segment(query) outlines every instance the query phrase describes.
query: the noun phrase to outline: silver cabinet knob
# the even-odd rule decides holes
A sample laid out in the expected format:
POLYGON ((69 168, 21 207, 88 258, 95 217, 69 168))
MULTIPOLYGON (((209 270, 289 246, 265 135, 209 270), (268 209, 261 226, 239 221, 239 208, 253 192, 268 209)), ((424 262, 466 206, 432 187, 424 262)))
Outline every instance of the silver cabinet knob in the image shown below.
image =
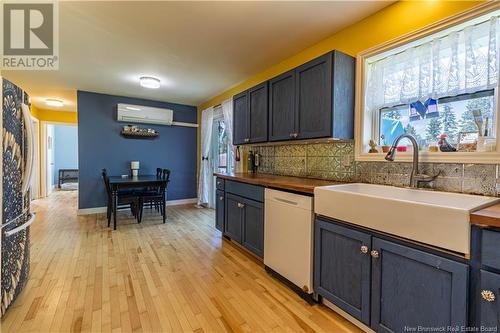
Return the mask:
POLYGON ((244 142, 248 142, 251 140, 248 138, 246 138, 245 137, 244 142))
POLYGON ((360 252, 364 254, 368 253, 368 246, 364 245, 363 244, 360 248, 360 252))
POLYGON ((293 136, 295 138, 299 137, 298 136, 298 133, 294 133, 293 136))
POLYGON ((379 252, 375 250, 372 250, 370 253, 370 255, 374 258, 378 258, 379 256, 379 252))
POLYGON ((496 298, 495 294, 490 290, 482 290, 481 293, 482 298, 486 301, 489 302, 494 302, 496 298))
POLYGON ((221 201, 225 198, 222 196, 220 196, 219 199, 221 201))
POLYGON ((238 208, 243 208, 246 206, 244 204, 240 203, 237 204, 238 208))

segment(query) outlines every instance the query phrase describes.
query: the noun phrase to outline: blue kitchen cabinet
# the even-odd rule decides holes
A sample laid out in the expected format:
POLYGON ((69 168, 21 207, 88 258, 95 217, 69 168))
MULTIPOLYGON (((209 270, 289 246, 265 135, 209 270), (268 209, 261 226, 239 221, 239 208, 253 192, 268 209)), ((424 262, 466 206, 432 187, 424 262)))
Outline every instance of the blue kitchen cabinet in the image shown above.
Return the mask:
POLYGON ((474 297, 478 297, 479 318, 477 327, 490 328, 498 328, 500 324, 500 309, 498 296, 500 298, 500 274, 489 272, 481 269, 480 274, 480 288, 474 297))
POLYGON ((216 190, 216 221, 215 226, 219 231, 223 232, 224 227, 225 213, 225 194, 223 190, 216 190))
POLYGON ((368 325, 370 318, 370 272, 371 258, 369 252, 371 244, 371 238, 369 234, 317 219, 315 223, 314 264, 314 291, 354 317, 368 325))
MULTIPOLYGON (((224 196, 225 202, 224 230, 223 235, 240 244, 245 248, 257 256, 263 258, 264 254, 264 187, 227 180, 224 185, 225 191, 217 192, 219 199, 224 196)), ((216 216, 219 216, 219 212, 224 209, 220 206, 216 206, 216 216)))
POLYGON ((258 256, 263 258, 264 252, 264 204, 250 199, 242 198, 243 207, 243 222, 242 245, 249 250, 258 256))
POLYGON ((468 265, 392 242, 374 237, 372 241, 372 281, 371 328, 378 332, 405 332, 410 328, 429 327, 467 326, 467 318, 468 265))
POLYGON ((232 194, 226 193, 225 197, 225 201, 226 215, 224 226, 224 235, 234 240, 240 244, 242 240, 242 208, 241 197, 232 194))

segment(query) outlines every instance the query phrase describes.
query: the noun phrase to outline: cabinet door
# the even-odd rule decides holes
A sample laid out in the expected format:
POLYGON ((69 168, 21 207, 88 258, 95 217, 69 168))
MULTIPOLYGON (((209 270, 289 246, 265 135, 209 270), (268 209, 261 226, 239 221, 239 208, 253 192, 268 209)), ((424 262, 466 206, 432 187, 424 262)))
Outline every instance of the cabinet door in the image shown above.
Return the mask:
POLYGON ((269 83, 269 141, 276 141, 293 139, 293 135, 295 131, 295 72, 296 71, 292 70, 270 80, 269 83))
POLYGON ((370 315, 370 257, 369 252, 371 240, 370 235, 321 220, 315 220, 314 254, 314 290, 319 294, 340 308, 359 320, 369 325, 370 315))
POLYGON ((377 238, 373 238, 373 250, 377 252, 372 255, 372 308, 371 325, 372 329, 378 332, 405 332, 410 328, 431 327, 465 326, 467 322, 467 288, 468 266, 454 261, 377 238))
POLYGON ((264 208, 263 203, 247 199, 243 200, 244 206, 243 229, 243 238, 242 245, 255 254, 260 257, 263 257, 264 251, 264 208))
POLYGON ((239 243, 241 243, 242 239, 242 223, 243 200, 241 197, 230 194, 226 194, 226 214, 224 231, 226 236, 239 243))
POLYGON ((477 295, 474 295, 478 300, 477 304, 479 305, 479 326, 486 327, 496 327, 500 326, 500 308, 499 304, 500 290, 500 275, 482 270, 480 272, 480 290, 477 291, 477 295))
POLYGON ((296 132, 298 132, 298 139, 328 137, 332 135, 332 54, 329 53, 296 68, 296 121, 296 132))
POLYGON ((224 191, 220 190, 216 190, 216 221, 215 225, 216 229, 217 229, 222 232, 224 227, 225 207, 225 196, 224 191))
POLYGON ((249 134, 248 111, 248 97, 247 92, 243 92, 233 97, 233 144, 236 145, 247 143, 249 139, 249 134))
POLYGON ((249 141, 252 143, 266 142, 268 138, 268 85, 266 81, 264 83, 252 88, 248 91, 249 107, 249 128, 250 134, 249 141))

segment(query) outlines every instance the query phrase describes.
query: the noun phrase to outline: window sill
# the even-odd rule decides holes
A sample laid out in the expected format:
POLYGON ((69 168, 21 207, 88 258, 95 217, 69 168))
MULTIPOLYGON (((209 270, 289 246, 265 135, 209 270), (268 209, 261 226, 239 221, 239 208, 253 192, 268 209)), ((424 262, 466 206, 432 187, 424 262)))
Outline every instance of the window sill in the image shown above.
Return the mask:
MULTIPOLYGON (((419 162, 444 163, 472 163, 495 164, 500 164, 500 152, 452 152, 448 153, 438 152, 433 153, 427 152, 419 152, 419 162)), ((355 161, 385 161, 385 153, 362 153, 356 152, 355 157, 355 161)), ((410 152, 397 152, 395 161, 404 162, 410 162, 413 158, 413 154, 410 152)))

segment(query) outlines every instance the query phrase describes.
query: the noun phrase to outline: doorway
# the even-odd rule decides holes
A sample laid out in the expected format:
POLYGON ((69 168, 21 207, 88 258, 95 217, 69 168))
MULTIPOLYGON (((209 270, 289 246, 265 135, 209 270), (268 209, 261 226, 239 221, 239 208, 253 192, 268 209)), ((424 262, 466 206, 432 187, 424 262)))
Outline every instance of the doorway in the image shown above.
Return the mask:
POLYGON ((42 152, 43 157, 41 165, 43 169, 41 173, 43 177, 41 182, 42 186, 42 196, 45 197, 50 195, 53 191, 66 190, 78 190, 78 139, 77 126, 72 124, 44 123, 42 127, 42 152))
MULTIPOLYGON (((212 173, 216 172, 219 173, 234 173, 234 161, 233 152, 229 141, 233 139, 229 137, 227 130, 226 125, 221 107, 214 109, 214 116, 212 126, 211 160, 212 169, 212 173)), ((211 186, 211 195, 215 201, 216 195, 216 183, 215 176, 211 186)))
POLYGON ((41 190, 40 181, 40 139, 40 123, 37 118, 32 118, 33 140, 33 147, 35 147, 33 154, 33 170, 30 187, 30 194, 31 200, 34 200, 40 198, 40 188, 41 190))

